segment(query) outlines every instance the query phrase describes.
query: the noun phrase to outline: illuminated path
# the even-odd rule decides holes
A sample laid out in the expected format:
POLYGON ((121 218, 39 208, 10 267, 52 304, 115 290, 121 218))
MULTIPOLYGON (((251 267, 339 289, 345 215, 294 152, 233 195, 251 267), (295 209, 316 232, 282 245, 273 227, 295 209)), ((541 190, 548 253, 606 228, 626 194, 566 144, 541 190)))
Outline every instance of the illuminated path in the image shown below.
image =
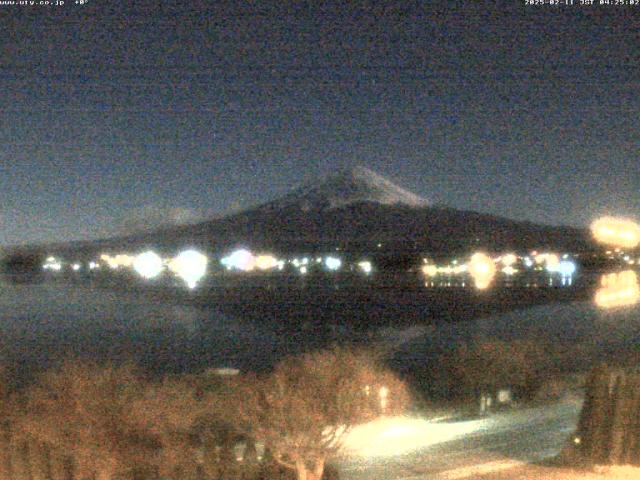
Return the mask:
POLYGON ((581 405, 579 400, 565 400, 548 406, 519 410, 494 415, 485 419, 460 422, 430 424, 424 421, 388 423, 385 428, 366 427, 353 435, 348 444, 352 449, 352 454, 340 462, 341 478, 349 480, 416 480, 423 479, 450 480, 464 478, 472 478, 476 475, 519 467, 526 463, 538 461, 556 455, 570 437, 576 425, 581 405))

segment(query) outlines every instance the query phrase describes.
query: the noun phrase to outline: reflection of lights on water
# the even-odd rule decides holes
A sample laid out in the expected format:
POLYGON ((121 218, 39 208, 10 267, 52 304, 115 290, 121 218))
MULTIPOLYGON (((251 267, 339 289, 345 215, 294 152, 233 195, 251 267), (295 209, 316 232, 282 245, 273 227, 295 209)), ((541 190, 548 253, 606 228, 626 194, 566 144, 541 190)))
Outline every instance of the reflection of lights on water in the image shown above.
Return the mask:
POLYGON ((389 392, 388 388, 384 386, 380 388, 379 392, 380 404, 382 412, 384 413, 388 404, 388 398, 389 392))
POLYGON ((623 306, 635 305, 640 298, 640 289, 637 278, 636 273, 631 270, 604 275, 601 280, 601 288, 596 292, 595 299, 596 305, 602 308, 611 308, 623 306))
POLYGON ((575 273, 576 269, 576 264, 572 261, 566 260, 561 262, 560 261, 558 268, 558 272, 564 277, 569 277, 573 275, 575 273))
POLYGON ((133 267, 139 275, 146 279, 152 279, 158 276, 161 272, 163 268, 163 261, 154 251, 147 251, 136 256, 133 262, 133 267))
POLYGON ((494 261, 490 257, 483 253, 478 252, 473 255, 470 260, 468 266, 468 271, 474 281, 476 288, 481 289, 486 289, 491 283, 496 273, 496 269, 494 261))
POLYGON ((197 284, 205 275, 207 270, 208 258, 203 254, 194 250, 187 250, 182 252, 174 259, 169 264, 169 269, 185 281, 185 282, 189 288, 195 288, 197 284))
POLYGON ((516 269, 509 265, 510 266, 507 266, 502 269, 502 273, 503 273, 508 276, 510 276, 514 275, 517 271, 516 269))
POLYGON ((400 455, 429 446, 454 440, 486 428, 491 423, 488 419, 451 423, 438 423, 416 418, 404 417, 383 417, 368 423, 357 426, 345 435, 343 445, 347 453, 363 457, 383 457, 400 455))
POLYGON ((591 231, 596 240, 601 243, 621 247, 635 248, 640 242, 640 225, 630 220, 612 217, 603 217, 593 222, 591 226, 591 231))
POLYGON ((307 267, 305 266, 301 266, 299 270, 301 274, 305 275, 308 271, 307 267))

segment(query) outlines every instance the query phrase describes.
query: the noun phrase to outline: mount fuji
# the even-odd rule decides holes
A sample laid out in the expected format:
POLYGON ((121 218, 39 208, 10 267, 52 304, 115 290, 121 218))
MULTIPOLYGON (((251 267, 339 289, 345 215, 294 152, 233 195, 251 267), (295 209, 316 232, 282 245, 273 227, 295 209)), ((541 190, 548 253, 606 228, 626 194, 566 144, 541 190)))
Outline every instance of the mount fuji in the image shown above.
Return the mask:
POLYGON ((536 224, 483 213, 433 205, 427 200, 402 188, 364 166, 339 171, 296 188, 279 198, 228 216, 199 223, 93 242, 67 244, 58 250, 94 252, 101 248, 120 248, 124 249, 155 248, 174 250, 188 245, 218 252, 242 246, 259 250, 285 253, 341 250, 359 253, 386 253, 390 255, 421 252, 440 255, 484 249, 498 251, 548 248, 576 251, 590 250, 593 245, 586 229, 536 224))

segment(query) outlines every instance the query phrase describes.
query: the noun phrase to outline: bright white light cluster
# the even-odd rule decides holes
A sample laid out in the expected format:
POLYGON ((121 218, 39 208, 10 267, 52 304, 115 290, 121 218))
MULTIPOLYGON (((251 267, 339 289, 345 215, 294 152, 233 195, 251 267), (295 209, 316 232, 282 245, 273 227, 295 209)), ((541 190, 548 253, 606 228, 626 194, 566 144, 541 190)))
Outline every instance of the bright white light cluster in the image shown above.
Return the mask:
POLYGON ((564 261, 560 262, 558 270, 561 275, 565 277, 569 277, 573 275, 575 273, 576 269, 576 265, 573 261, 567 260, 562 260, 564 261))
POLYGON ((370 261, 362 261, 357 264, 361 271, 362 271, 366 274, 370 274, 372 271, 372 265, 370 261))
POLYGON ((235 269, 247 272, 248 271, 252 271, 255 267, 256 260, 252 252, 246 249, 240 249, 233 252, 228 256, 221 259, 221 263, 229 270, 235 269))
POLYGON ((133 262, 133 268, 139 275, 146 279, 152 279, 157 277, 162 271, 164 267, 161 257, 153 251, 147 251, 136 256, 133 262))
POLYGON ((62 263, 56 258, 52 256, 49 256, 46 260, 43 266, 43 269, 48 271, 52 271, 56 272, 61 270, 62 268, 62 263))
POLYGON ((495 262, 488 256, 484 253, 478 252, 472 256, 469 262, 469 273, 474 281, 476 288, 481 289, 486 289, 492 282, 496 272, 495 262))
POLYGON ((300 259, 299 258, 295 258, 290 262, 295 266, 293 267, 299 268, 303 266, 308 266, 310 261, 308 257, 304 257, 300 259))
POLYGON ((178 276, 184 280, 188 287, 192 289, 196 287, 199 281, 206 275, 208 262, 208 258, 200 252, 193 250, 187 250, 182 252, 175 258, 169 262, 169 269, 178 276))
POLYGON ((336 257, 328 256, 324 258, 324 263, 326 267, 326 268, 332 271, 336 271, 340 269, 342 265, 342 261, 338 258, 336 257))
POLYGON ((505 268, 506 267, 510 267, 517 262, 518 258, 515 254, 511 253, 502 256, 501 260, 505 268))

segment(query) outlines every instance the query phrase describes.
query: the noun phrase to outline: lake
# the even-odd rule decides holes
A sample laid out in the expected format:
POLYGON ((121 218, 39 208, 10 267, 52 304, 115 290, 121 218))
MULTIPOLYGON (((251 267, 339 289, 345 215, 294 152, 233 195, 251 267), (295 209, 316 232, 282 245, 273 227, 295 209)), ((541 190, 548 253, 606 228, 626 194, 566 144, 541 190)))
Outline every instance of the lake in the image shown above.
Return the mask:
POLYGON ((120 361, 133 360, 152 373, 195 371, 206 368, 230 367, 244 369, 259 369, 267 367, 282 356, 338 341, 377 342, 392 346, 395 352, 395 363, 406 366, 417 365, 458 343, 482 336, 506 339, 523 338, 543 338, 592 345, 591 353, 603 358, 618 351, 637 349, 640 342, 640 307, 601 312, 590 301, 568 302, 530 307, 465 322, 378 328, 368 331, 356 330, 344 325, 322 327, 306 324, 286 327, 229 316, 214 306, 152 300, 138 292, 116 291, 85 286, 48 283, 21 285, 2 283, 0 287, 0 329, 3 360, 16 368, 21 378, 70 357, 120 361))

